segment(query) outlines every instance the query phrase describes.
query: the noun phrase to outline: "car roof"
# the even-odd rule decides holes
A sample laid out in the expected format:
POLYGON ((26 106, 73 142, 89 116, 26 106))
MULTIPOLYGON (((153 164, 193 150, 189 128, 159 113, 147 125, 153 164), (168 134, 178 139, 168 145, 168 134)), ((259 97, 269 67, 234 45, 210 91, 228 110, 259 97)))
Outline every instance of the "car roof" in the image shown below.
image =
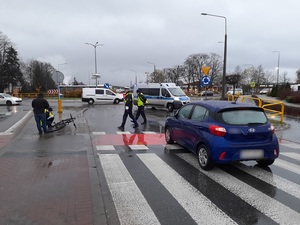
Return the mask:
POLYGON ((240 102, 223 101, 219 100, 209 100, 207 101, 197 101, 189 103, 190 104, 203 106, 209 109, 214 111, 218 111, 223 109, 234 108, 238 108, 245 107, 250 108, 248 107, 255 108, 261 108, 253 104, 240 102))

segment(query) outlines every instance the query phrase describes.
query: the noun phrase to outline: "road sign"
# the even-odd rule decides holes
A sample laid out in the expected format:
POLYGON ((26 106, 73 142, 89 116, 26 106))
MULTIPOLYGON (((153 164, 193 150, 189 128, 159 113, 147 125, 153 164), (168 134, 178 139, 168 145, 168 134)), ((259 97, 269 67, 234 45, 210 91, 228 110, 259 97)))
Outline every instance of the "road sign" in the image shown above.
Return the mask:
POLYGON ((201 67, 203 73, 206 75, 209 73, 210 69, 210 67, 201 67))
POLYGON ((109 89, 109 85, 110 84, 106 83, 104 84, 104 88, 105 88, 109 89))
POLYGON ((250 82, 250 87, 253 88, 254 88, 256 84, 254 83, 256 82, 250 82))
POLYGON ((208 76, 204 76, 202 79, 202 85, 208 85, 210 82, 210 78, 208 76))

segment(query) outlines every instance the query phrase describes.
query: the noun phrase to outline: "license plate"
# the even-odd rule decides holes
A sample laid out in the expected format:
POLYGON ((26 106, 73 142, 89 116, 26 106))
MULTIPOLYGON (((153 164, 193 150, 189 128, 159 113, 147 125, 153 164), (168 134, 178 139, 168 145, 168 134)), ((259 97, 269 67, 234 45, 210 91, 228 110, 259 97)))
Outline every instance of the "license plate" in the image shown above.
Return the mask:
POLYGON ((243 159, 260 159, 264 157, 264 151, 262 150, 244 150, 240 151, 240 158, 243 159))

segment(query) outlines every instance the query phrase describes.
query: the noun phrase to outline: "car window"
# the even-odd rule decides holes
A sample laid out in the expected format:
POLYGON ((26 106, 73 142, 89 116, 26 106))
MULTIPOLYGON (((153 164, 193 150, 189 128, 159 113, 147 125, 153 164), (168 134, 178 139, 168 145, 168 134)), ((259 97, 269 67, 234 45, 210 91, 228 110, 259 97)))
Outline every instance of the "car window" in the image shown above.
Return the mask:
POLYGON ((164 88, 161 89, 162 96, 166 97, 170 97, 170 95, 168 91, 164 88))
POLYGON ((108 90, 106 90, 106 94, 109 95, 115 96, 115 95, 112 91, 108 90))
POLYGON ((266 116, 263 111, 259 110, 251 109, 235 109, 231 110, 224 111, 221 113, 221 117, 224 122, 231 125, 239 125, 258 124, 265 124, 268 120, 266 116))
POLYGON ((191 120, 199 121, 203 121, 202 120, 208 117, 208 110, 205 108, 201 106, 195 106, 194 111, 193 109, 193 113, 191 117, 191 120))
POLYGON ((178 113, 177 116, 178 119, 188 119, 188 118, 193 107, 193 105, 187 105, 183 107, 182 107, 178 113))
POLYGON ((96 94, 100 94, 103 95, 104 94, 104 90, 102 89, 96 89, 95 92, 96 94))

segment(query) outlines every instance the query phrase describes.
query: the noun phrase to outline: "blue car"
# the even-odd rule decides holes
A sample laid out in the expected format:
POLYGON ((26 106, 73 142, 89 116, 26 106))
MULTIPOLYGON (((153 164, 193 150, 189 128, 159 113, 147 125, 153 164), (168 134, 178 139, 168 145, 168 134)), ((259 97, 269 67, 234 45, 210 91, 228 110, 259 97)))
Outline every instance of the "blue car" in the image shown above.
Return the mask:
POLYGON ((270 123, 263 109, 255 105, 240 102, 220 101, 199 101, 190 103, 180 108, 174 115, 167 118, 165 124, 165 138, 167 143, 171 144, 175 142, 197 155, 198 161, 202 169, 209 170, 213 168, 215 163, 228 163, 236 161, 256 160, 258 164, 265 166, 271 165, 279 155, 279 145, 278 140, 275 134, 275 128, 270 123))

